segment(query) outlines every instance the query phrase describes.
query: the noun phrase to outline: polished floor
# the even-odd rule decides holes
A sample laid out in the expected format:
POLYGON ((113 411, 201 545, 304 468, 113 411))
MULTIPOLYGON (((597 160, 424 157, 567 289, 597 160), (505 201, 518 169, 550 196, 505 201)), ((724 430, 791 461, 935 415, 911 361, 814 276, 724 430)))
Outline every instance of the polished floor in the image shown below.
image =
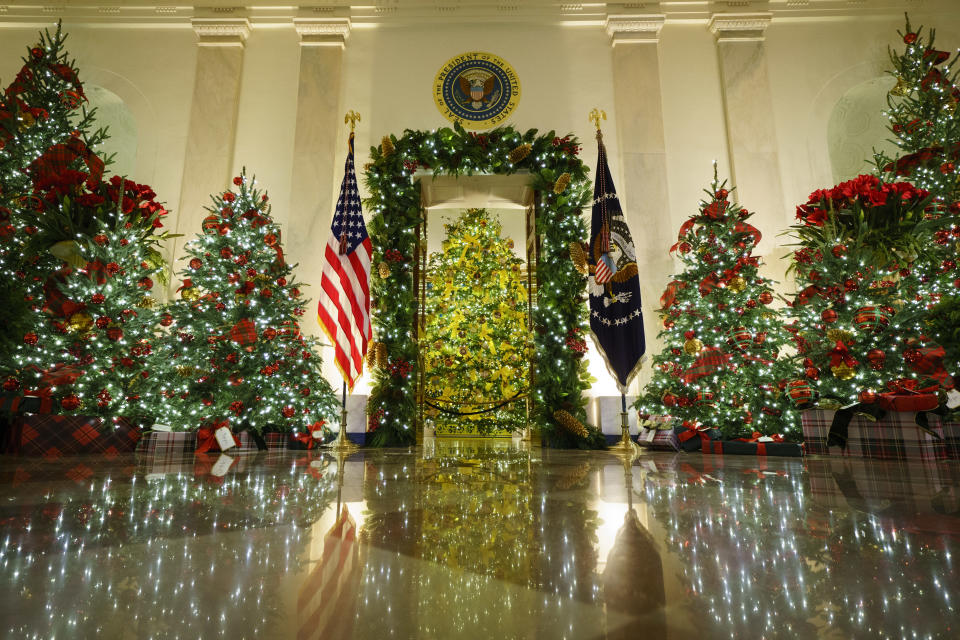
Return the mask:
POLYGON ((951 461, 929 466, 857 460, 726 457, 648 452, 626 467, 612 454, 531 449, 509 441, 437 440, 413 450, 360 451, 345 459, 313 452, 280 451, 238 456, 67 458, 56 461, 0 457, 0 638, 370 638, 378 640, 414 638, 957 638, 960 591, 960 464, 951 461))

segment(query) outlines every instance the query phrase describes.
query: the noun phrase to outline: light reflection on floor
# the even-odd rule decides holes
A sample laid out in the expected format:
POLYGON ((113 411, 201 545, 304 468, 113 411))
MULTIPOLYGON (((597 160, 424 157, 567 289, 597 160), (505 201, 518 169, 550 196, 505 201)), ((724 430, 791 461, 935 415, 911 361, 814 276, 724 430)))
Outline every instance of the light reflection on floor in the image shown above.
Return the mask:
POLYGON ((532 449, 510 441, 437 439, 415 450, 361 451, 344 460, 323 453, 284 451, 220 458, 197 455, 174 459, 128 456, 50 461, 0 457, 0 634, 18 638, 431 638, 656 638, 957 637, 954 620, 960 589, 955 557, 960 549, 960 467, 955 461, 928 466, 837 459, 763 459, 660 453, 643 455, 628 468, 610 454, 532 449))

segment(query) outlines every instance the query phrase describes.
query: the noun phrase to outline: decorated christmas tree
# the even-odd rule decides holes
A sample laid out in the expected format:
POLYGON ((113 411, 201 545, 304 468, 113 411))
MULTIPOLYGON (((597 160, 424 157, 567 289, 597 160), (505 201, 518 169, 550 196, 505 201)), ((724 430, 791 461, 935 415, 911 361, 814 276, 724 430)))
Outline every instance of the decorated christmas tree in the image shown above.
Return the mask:
POLYGON ((298 318, 304 315, 306 301, 293 274, 293 266, 286 262, 280 242, 280 229, 271 218, 267 195, 256 189, 243 174, 232 181, 238 189, 214 196, 210 215, 203 220, 203 233, 186 245, 187 266, 181 273, 180 298, 167 307, 160 321, 170 332, 155 357, 159 381, 153 409, 159 421, 181 430, 225 424, 236 430, 316 430, 335 413, 336 401, 329 383, 321 376, 321 361, 315 341, 301 333, 298 318))
POLYGON ((917 257, 929 249, 923 242, 945 219, 924 214, 930 202, 930 194, 906 182, 887 183, 874 176, 864 175, 826 190, 817 190, 797 210, 798 223, 790 229, 800 248, 794 252, 791 269, 796 273, 798 292, 791 302, 793 322, 788 328, 794 335, 803 378, 791 382, 791 393, 797 402, 806 403, 819 399, 822 404, 846 405, 858 402, 873 403, 889 383, 905 379, 912 389, 928 388, 946 380, 925 326, 928 308, 940 297, 926 286, 930 277, 916 264, 917 257))
MULTIPOLYGON (((56 32, 43 31, 35 45, 29 48, 22 67, 0 97, 0 277, 0 297, 7 301, 0 312, 0 319, 7 330, 0 339, 0 355, 4 361, 10 359, 21 336, 37 321, 23 299, 39 297, 36 290, 30 291, 36 273, 56 270, 59 260, 44 251, 40 255, 25 252, 24 247, 35 228, 29 213, 36 210, 37 203, 33 197, 34 182, 29 169, 51 146, 60 145, 72 155, 64 168, 84 170, 84 162, 101 163, 110 160, 98 158, 90 151, 105 138, 105 130, 94 128, 94 111, 83 108, 86 100, 77 69, 63 47, 66 37, 58 24, 56 32)), ((102 165, 95 172, 103 173, 102 165)))
POLYGON ((755 431, 765 435, 788 434, 796 429, 798 414, 784 399, 783 391, 790 369, 787 361, 779 357, 790 336, 782 331, 781 314, 770 306, 774 299, 771 281, 758 275, 760 259, 752 255, 761 233, 747 222, 751 214, 729 199, 731 195, 715 177, 707 200, 701 202, 699 212, 682 224, 677 243, 672 247, 687 269, 669 284, 661 299, 663 327, 659 337, 666 347, 653 358, 654 376, 635 405, 642 415, 670 415, 680 424, 693 428, 716 427, 727 437, 755 431))
POLYGON ((530 339, 527 327, 527 292, 521 261, 512 251, 513 241, 502 239, 501 223, 482 209, 469 209, 452 224, 446 224, 447 237, 442 250, 430 256, 428 289, 426 303, 426 395, 438 434, 473 434, 508 433, 526 426, 526 403, 522 400, 504 403, 527 393, 530 339))

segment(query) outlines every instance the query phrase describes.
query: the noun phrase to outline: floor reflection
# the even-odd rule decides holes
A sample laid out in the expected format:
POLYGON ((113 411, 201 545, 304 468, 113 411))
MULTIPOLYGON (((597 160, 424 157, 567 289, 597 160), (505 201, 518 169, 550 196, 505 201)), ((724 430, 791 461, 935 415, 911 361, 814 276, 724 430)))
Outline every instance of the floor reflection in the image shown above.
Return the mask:
POLYGON ((953 619, 959 583, 954 557, 960 547, 960 470, 955 462, 926 466, 834 459, 761 459, 660 453, 644 455, 627 468, 610 454, 532 449, 513 440, 433 440, 416 450, 361 451, 345 458, 314 452, 285 451, 236 456, 78 458, 49 461, 0 457, 0 630, 9 638, 188 638, 226 636, 241 638, 597 638, 956 637, 953 619))

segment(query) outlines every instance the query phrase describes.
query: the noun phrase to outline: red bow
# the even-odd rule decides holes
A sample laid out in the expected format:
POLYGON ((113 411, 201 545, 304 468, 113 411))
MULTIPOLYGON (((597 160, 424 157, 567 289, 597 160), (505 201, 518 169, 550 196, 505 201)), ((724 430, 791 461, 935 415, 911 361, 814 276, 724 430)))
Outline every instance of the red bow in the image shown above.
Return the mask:
POLYGON ((661 304, 661 308, 665 310, 670 308, 676 301, 676 297, 680 290, 686 288, 686 284, 678 280, 674 280, 668 284, 660 299, 661 304))
MULTIPOLYGON (((197 444, 195 452, 199 455, 210 451, 213 447, 218 446, 215 434, 219 428, 226 427, 229 429, 229 421, 225 420, 220 422, 216 422, 211 426, 204 426, 197 430, 197 444)), ((237 447, 241 444, 234 434, 231 434, 237 447)))
POLYGON ((669 250, 671 253, 676 250, 679 245, 683 240, 687 233, 692 229, 696 222, 695 218, 691 218, 682 224, 678 234, 678 242, 671 246, 669 250))
POLYGON ((703 426, 699 426, 695 423, 691 423, 690 421, 684 421, 682 426, 686 429, 678 435, 679 442, 684 442, 691 439, 696 436, 700 437, 702 445, 710 442, 710 436, 706 433, 709 429, 709 427, 703 426))
POLYGON ((309 432, 299 432, 293 436, 293 440, 304 444, 306 449, 312 449, 315 444, 315 440, 309 432))
POLYGON ((842 341, 838 340, 835 347, 829 352, 830 358, 830 367, 838 366, 842 363, 852 367, 857 365, 858 361, 850 354, 848 349, 842 341))
POLYGON ((699 286, 699 291, 702 297, 708 295, 719 283, 719 279, 716 272, 711 272, 702 280, 699 286))
POLYGON ((752 236, 755 244, 759 244, 762 236, 758 229, 746 222, 737 222, 734 228, 734 232, 748 234, 752 236))

